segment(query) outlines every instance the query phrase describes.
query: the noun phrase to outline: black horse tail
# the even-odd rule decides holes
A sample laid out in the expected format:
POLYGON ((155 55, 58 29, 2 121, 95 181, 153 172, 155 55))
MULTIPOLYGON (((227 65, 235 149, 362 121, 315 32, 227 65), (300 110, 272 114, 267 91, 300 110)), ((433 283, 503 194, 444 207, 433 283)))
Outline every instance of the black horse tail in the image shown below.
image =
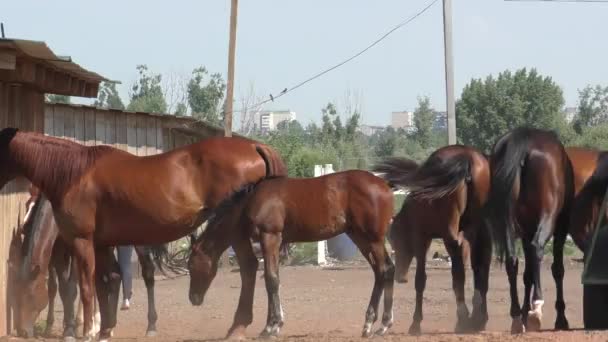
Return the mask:
POLYGON ((501 263, 505 258, 511 258, 515 252, 516 223, 515 212, 515 202, 519 195, 522 170, 525 166, 529 150, 529 138, 526 130, 514 130, 499 139, 495 145, 490 159, 491 169, 491 188, 488 200, 486 213, 489 214, 489 222, 492 228, 492 238, 497 249, 498 256, 501 263))
POLYGON ((396 189, 400 186, 407 187, 408 180, 419 167, 415 161, 406 158, 398 157, 389 157, 372 167, 372 172, 381 173, 380 177, 387 181, 387 182, 392 189, 396 189))
POLYGON ((471 165, 472 161, 469 155, 462 153, 448 157, 447 159, 434 154, 430 156, 412 176, 408 184, 412 190, 410 195, 412 198, 426 200, 434 200, 452 194, 464 180, 466 182, 471 179, 471 165))
POLYGON ((145 254, 149 253, 151 255, 154 262, 159 271, 163 273, 163 275, 167 276, 165 269, 168 264, 169 256, 168 244, 159 244, 157 245, 150 245, 145 247, 145 254))

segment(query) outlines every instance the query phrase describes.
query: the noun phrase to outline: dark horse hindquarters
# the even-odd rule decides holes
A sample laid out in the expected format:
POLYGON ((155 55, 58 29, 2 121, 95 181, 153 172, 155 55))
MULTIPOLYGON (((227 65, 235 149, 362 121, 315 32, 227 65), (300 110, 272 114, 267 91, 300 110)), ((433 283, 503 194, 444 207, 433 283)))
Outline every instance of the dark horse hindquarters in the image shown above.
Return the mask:
POLYGON ((505 256, 507 273, 511 290, 511 315, 513 322, 511 329, 513 333, 523 332, 527 326, 528 330, 539 330, 542 319, 542 306, 544 302, 540 279, 540 267, 545 245, 550 238, 554 236, 552 273, 556 283, 557 293, 556 305, 557 315, 555 325, 557 329, 568 329, 568 323, 565 316, 565 304, 563 298, 563 248, 568 231, 568 219, 573 193, 573 179, 572 166, 563 146, 555 133, 538 129, 522 127, 503 135, 494 145, 490 161, 492 173, 490 194, 487 214, 493 230, 493 237, 500 256, 505 256), (518 235, 522 238, 526 263, 524 278, 525 289, 523 307, 520 307, 517 291, 517 258, 515 254, 515 240, 518 235))

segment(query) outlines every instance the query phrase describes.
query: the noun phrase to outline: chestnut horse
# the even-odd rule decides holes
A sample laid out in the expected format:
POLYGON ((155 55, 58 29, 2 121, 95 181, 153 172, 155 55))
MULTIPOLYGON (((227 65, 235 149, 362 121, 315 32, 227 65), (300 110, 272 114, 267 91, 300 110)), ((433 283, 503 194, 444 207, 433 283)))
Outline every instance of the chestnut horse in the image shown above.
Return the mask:
POLYGON ((475 148, 459 145, 451 145, 439 149, 432 153, 424 163, 418 167, 415 162, 404 158, 390 158, 374 167, 374 171, 383 173, 382 177, 394 185, 402 186, 411 190, 400 211, 394 219, 389 234, 390 240, 396 255, 396 275, 397 281, 405 282, 412 259, 416 257, 417 263, 415 280, 416 296, 416 305, 412 324, 409 329, 410 334, 419 334, 421 330, 423 293, 426 285, 426 274, 425 270, 426 258, 431 241, 435 238, 441 238, 451 258, 452 267, 453 287, 457 304, 457 320, 456 332, 479 331, 484 329, 488 319, 486 296, 488 289, 489 271, 492 255, 492 243, 488 228, 484 224, 481 211, 486 202, 490 184, 490 173, 489 164, 485 156, 475 148), (465 260, 469 253, 474 276, 473 312, 471 318, 465 300, 465 260))
POLYGON ((267 323, 260 336, 277 336, 283 324, 283 312, 279 295, 279 249, 282 242, 308 242, 325 240, 346 232, 371 265, 375 278, 372 294, 365 317, 363 336, 372 336, 372 324, 377 320, 380 299, 384 291, 384 310, 381 327, 376 331, 379 335, 386 333, 393 323, 392 303, 393 299, 394 265, 384 245, 386 232, 390 223, 393 210, 393 194, 386 182, 366 171, 350 170, 317 177, 300 179, 284 178, 264 180, 249 194, 245 195, 224 215, 211 222, 198 240, 193 241, 188 264, 191 279, 189 292, 192 304, 201 305, 211 282, 216 274, 219 256, 232 244, 240 266, 242 284, 241 293, 233 324, 227 336, 243 338, 245 329, 253 320, 252 307, 258 261, 252 249, 251 238, 261 243, 264 259, 264 272, 268 301, 267 323))
POLYGON ((573 172, 570 160, 563 146, 554 132, 526 127, 519 127, 500 137, 493 147, 490 163, 492 173, 491 182, 491 189, 486 211, 494 233, 493 237, 502 260, 506 260, 506 269, 509 281, 511 300, 512 333, 520 333, 526 330, 536 331, 540 329, 542 318, 542 306, 544 302, 542 291, 540 267, 547 241, 554 236, 552 273, 555 281, 557 294, 556 303, 557 315, 555 325, 555 329, 568 329, 568 323, 564 311, 565 305, 563 297, 563 248, 568 232, 568 223, 574 188, 573 172), (515 236, 521 236, 526 263, 524 274, 524 283, 525 287, 523 309, 519 303, 517 287, 518 259, 515 253, 515 236), (531 307, 530 300, 531 291, 533 303, 531 307))
POLYGON ((271 148, 255 141, 238 137, 229 138, 215 137, 153 156, 139 157, 109 146, 84 146, 77 143, 32 132, 21 132, 14 128, 5 128, 0 133, 0 189, 9 181, 20 176, 27 178, 43 192, 51 203, 61 237, 73 248, 77 261, 84 318, 83 333, 88 341, 95 337, 91 329, 93 301, 93 290, 97 291, 101 315, 100 340, 108 340, 116 323, 120 274, 112 245, 149 245, 165 243, 181 238, 194 230, 235 194, 265 178, 286 175, 286 168, 279 155, 271 148))
POLYGON ((570 217, 569 232, 574 242, 581 251, 586 254, 588 246, 594 230, 606 187, 606 179, 608 168, 608 152, 601 152, 597 150, 578 148, 567 148, 566 150, 572 163, 575 177, 575 196, 570 217))

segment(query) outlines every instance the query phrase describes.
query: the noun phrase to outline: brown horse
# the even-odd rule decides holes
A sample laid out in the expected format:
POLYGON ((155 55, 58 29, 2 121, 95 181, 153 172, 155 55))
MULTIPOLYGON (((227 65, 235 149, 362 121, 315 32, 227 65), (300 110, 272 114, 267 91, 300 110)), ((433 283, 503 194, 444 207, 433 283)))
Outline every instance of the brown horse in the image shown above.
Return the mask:
POLYGON ((32 196, 26 204, 27 209, 24 217, 22 246, 16 261, 18 269, 14 282, 15 287, 14 298, 19 311, 16 327, 18 334, 22 337, 34 337, 34 324, 41 311, 48 305, 45 335, 50 335, 54 322, 54 302, 58 288, 64 309, 64 325, 63 335, 65 339, 75 338, 76 326, 74 311, 74 303, 77 293, 75 264, 71 262, 71 253, 62 239, 58 238, 58 231, 54 222, 50 205, 40 197, 38 192, 31 191, 32 196))
POLYGON ((489 270, 492 254, 492 244, 488 229, 484 226, 481 210, 486 202, 489 191, 490 177, 489 163, 483 154, 474 148, 460 145, 451 145, 439 149, 432 153, 424 163, 418 167, 415 162, 402 158, 390 158, 374 167, 374 171, 383 173, 382 177, 393 184, 411 189, 400 211, 394 219, 389 234, 396 256, 396 273, 397 281, 405 282, 412 259, 416 256, 417 264, 415 280, 416 300, 413 322, 408 332, 418 335, 421 331, 423 293, 426 285, 426 276, 425 267, 428 250, 432 239, 441 238, 451 258, 452 265, 453 287, 457 303, 457 332, 484 330, 488 317, 486 297, 488 289, 489 270), (474 276, 475 290, 473 300, 474 309, 471 318, 465 300, 465 267, 464 262, 469 252, 474 276))
POLYGON ((84 146, 74 142, 30 132, 21 132, 14 128, 5 128, 0 133, 0 188, 16 177, 23 176, 41 189, 51 203, 60 235, 73 249, 78 263, 80 286, 84 317, 83 330, 87 339, 94 339, 91 329, 93 301, 93 290, 97 291, 101 317, 100 340, 109 339, 116 322, 120 276, 119 268, 111 246, 120 245, 149 245, 165 243, 183 237, 198 227, 235 194, 267 177, 286 176, 286 167, 276 152, 266 145, 243 138, 211 138, 158 155, 141 157, 107 146, 84 146))
MULTIPOLYGON (((59 281, 60 295, 64 309, 64 338, 75 337, 76 327, 74 311, 74 302, 76 298, 77 272, 76 263, 72 261, 73 252, 58 235, 59 231, 54 219, 52 209, 50 204, 37 188, 31 187, 30 192, 31 196, 26 203, 27 208, 24 225, 24 257, 22 263, 22 273, 20 285, 19 298, 22 329, 18 329, 20 335, 24 337, 32 336, 34 323, 40 312, 49 304, 46 329, 46 335, 50 333, 54 320, 54 300, 57 289, 56 277, 59 281), (45 294, 44 282, 48 275, 48 298, 45 294), (52 248, 52 253, 47 252, 52 248)), ((151 337, 157 335, 156 324, 158 316, 155 307, 154 284, 155 263, 162 272, 162 258, 166 253, 166 245, 156 246, 134 246, 140 264, 148 298, 148 325, 145 336, 151 337)))
POLYGON ((574 188, 573 172, 570 160, 556 134, 550 131, 524 127, 519 127, 500 137, 494 145, 490 161, 492 173, 491 182, 491 189, 486 212, 494 232, 493 237, 501 257, 506 260, 506 269, 509 281, 511 300, 512 333, 521 333, 527 329, 533 331, 539 330, 541 325, 543 299, 540 269, 546 243, 553 236, 554 241, 552 273, 556 284, 557 295, 556 304, 557 315, 555 325, 555 329, 568 329, 568 322, 565 316, 565 303, 563 297, 563 248, 568 232, 568 223, 574 188), (517 286, 518 259, 515 253, 515 239, 518 235, 522 240, 526 263, 524 274, 525 294, 522 308, 519 303, 517 286), (530 297, 532 289, 533 307, 530 306, 530 297))
POLYGON ((569 232, 574 242, 583 253, 586 253, 597 219, 605 190, 605 173, 608 169, 608 153, 590 149, 576 148, 566 148, 569 157, 572 163, 575 180, 575 196, 570 217, 569 232))
POLYGON ((241 295, 229 336, 242 338, 246 327, 253 321, 252 307, 257 266, 258 262, 253 252, 250 239, 260 241, 264 257, 264 272, 268 301, 267 325, 262 332, 261 336, 277 336, 283 324, 283 311, 280 303, 278 262, 279 248, 282 242, 307 242, 325 240, 345 232, 355 243, 374 271, 375 281, 369 305, 365 317, 363 336, 371 336, 372 326, 377 318, 380 299, 384 290, 384 312, 378 334, 385 334, 393 322, 392 306, 394 275, 394 266, 384 244, 385 236, 393 212, 393 194, 386 182, 366 171, 350 170, 313 178, 296 179, 280 178, 262 181, 250 195, 245 195, 229 212, 210 223, 198 240, 193 242, 188 265, 190 272, 190 300, 195 305, 202 305, 205 293, 216 274, 218 259, 222 252, 232 245, 239 261, 242 282, 241 295))

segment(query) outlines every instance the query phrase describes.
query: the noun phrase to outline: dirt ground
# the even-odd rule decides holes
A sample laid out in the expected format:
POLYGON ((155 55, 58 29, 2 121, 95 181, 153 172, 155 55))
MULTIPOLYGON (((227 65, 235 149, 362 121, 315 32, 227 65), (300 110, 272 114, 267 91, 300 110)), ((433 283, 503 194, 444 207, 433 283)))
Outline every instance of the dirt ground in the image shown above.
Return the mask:
MULTIPOLYGON (((586 332, 582 330, 582 293, 581 278, 582 264, 569 260, 566 266, 565 288, 567 307, 567 316, 574 331, 566 332, 548 331, 520 336, 511 336, 508 332, 510 327, 508 285, 504 270, 497 266, 492 269, 488 300, 490 319, 485 333, 470 335, 456 335, 452 333, 455 322, 455 302, 451 288, 451 277, 448 263, 429 261, 427 286, 424 303, 423 335, 415 338, 407 334, 414 307, 414 295, 413 283, 396 284, 394 309, 395 323, 389 335, 375 340, 398 341, 508 341, 516 340, 535 341, 608 341, 608 332, 586 332)), ((329 270, 316 267, 282 267, 281 272, 281 296, 285 314, 285 323, 279 340, 292 341, 359 341, 365 310, 371 293, 372 275, 368 267, 362 265, 329 270)), ((207 295, 202 307, 193 307, 188 300, 188 277, 159 281, 156 286, 159 336, 154 338, 143 338, 146 326, 146 292, 141 278, 134 281, 134 296, 132 310, 119 312, 118 323, 114 336, 115 341, 212 341, 222 339, 231 323, 238 299, 240 284, 239 274, 233 269, 221 270, 207 295)), ((543 268, 542 280, 546 303, 544 308, 543 328, 552 328, 555 317, 554 303, 555 289, 547 259, 543 268)), ((254 322, 248 329, 248 337, 254 339, 263 328, 266 316, 266 296, 263 279, 258 278, 255 297, 254 322)), ((467 300, 470 306, 471 290, 471 272, 467 276, 467 300)), ((55 331, 59 331, 62 312, 59 304, 55 331)))

